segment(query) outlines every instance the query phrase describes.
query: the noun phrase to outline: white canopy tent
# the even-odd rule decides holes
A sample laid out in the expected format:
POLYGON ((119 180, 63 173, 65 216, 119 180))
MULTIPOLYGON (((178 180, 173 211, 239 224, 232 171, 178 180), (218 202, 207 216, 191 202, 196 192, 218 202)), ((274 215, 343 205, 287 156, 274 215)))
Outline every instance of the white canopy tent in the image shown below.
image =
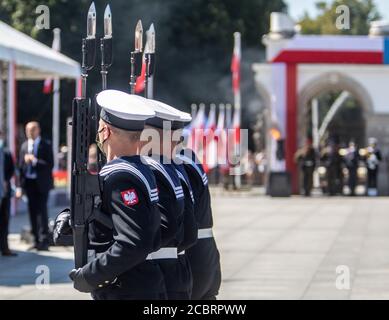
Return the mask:
POLYGON ((14 62, 16 66, 16 76, 17 80, 43 80, 49 76, 72 79, 78 79, 80 76, 80 65, 75 61, 62 54, 55 51, 49 47, 19 31, 0 21, 0 61, 14 62))
POLYGON ((43 80, 49 77, 61 79, 73 79, 77 81, 80 77, 81 71, 79 63, 58 52, 0 21, 0 80, 0 116, 1 119, 4 114, 4 101, 7 100, 7 134, 8 144, 12 152, 15 154, 16 148, 16 125, 17 121, 16 110, 17 101, 16 92, 16 80, 43 80), (3 96, 3 80, 7 80, 6 100, 3 96))

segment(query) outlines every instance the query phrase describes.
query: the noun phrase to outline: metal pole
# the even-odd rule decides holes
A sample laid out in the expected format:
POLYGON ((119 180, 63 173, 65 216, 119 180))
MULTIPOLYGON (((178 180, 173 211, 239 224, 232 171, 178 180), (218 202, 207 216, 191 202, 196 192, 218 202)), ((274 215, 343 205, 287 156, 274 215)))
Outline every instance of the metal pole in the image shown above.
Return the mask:
POLYGON ((55 78, 54 80, 54 84, 53 89, 54 89, 53 98, 53 126, 52 130, 53 140, 53 145, 54 165, 54 170, 58 170, 58 156, 59 152, 60 136, 60 82, 59 78, 55 78))
POLYGON ((144 61, 146 69, 145 73, 144 90, 145 98, 150 98, 149 93, 149 77, 150 79, 149 71, 150 55, 147 53, 145 53, 144 56, 144 61))
POLYGON ((135 72, 135 65, 136 61, 135 54, 136 54, 135 52, 131 52, 131 56, 130 60, 131 64, 131 68, 130 85, 130 90, 131 94, 135 94, 136 79, 135 72))
MULTIPOLYGON (((14 159, 16 159, 16 129, 17 125, 16 112, 16 68, 15 64, 12 60, 8 65, 7 93, 7 131, 6 129, 7 136, 8 146, 14 159)), ((17 203, 15 198, 11 203, 10 212, 12 216, 16 216, 16 211, 17 203)))
MULTIPOLYGON (((235 110, 238 114, 239 119, 239 123, 241 123, 241 94, 240 85, 239 83, 239 88, 234 93, 234 102, 235 110)), ((241 35, 238 31, 234 33, 235 45, 235 55, 239 54, 239 61, 241 58, 241 35)), ((239 159, 238 163, 239 163, 235 168, 235 175, 234 177, 235 181, 235 185, 239 190, 241 187, 241 164, 239 159)), ((237 159, 241 157, 241 148, 240 143, 234 147, 234 155, 237 159)))
POLYGON ((16 156, 16 84, 15 63, 11 61, 8 65, 8 72, 7 95, 8 99, 7 108, 7 136, 8 146, 11 152, 14 157, 16 156))
MULTIPOLYGON (((54 159, 54 170, 58 170, 58 158, 60 139, 60 79, 57 77, 55 77, 53 83, 53 103, 52 136, 52 144, 54 159)), ((61 29, 57 28, 53 30, 54 36, 52 49, 59 52, 61 43, 60 37, 61 29)))
POLYGON ((4 132, 4 118, 5 114, 4 109, 4 91, 3 72, 3 66, 1 62, 0 63, 0 130, 4 132))

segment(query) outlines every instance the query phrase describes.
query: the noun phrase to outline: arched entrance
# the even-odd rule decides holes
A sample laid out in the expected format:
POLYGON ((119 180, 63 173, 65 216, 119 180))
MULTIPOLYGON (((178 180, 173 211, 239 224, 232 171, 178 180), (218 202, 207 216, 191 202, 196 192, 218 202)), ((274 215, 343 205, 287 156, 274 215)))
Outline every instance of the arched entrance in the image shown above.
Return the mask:
MULTIPOLYGON (((373 103, 369 93, 359 82, 339 72, 328 72, 315 78, 304 87, 299 94, 298 99, 298 143, 301 147, 305 142, 307 136, 312 136, 313 131, 312 112, 312 102, 314 98, 318 101, 319 121, 319 127, 333 104, 345 90, 349 94, 347 98, 341 100, 342 104, 335 114, 328 126, 325 134, 319 142, 322 147, 326 143, 328 138, 335 138, 341 147, 346 147, 349 142, 353 141, 360 147, 365 147, 367 140, 367 123, 373 112, 373 103)), ((299 182, 302 181, 300 176, 299 182)))
MULTIPOLYGON (((346 110, 341 108, 328 128, 330 132, 337 134, 341 139, 345 143, 353 139, 358 143, 362 145, 366 143, 366 124, 373 111, 373 103, 369 93, 362 85, 353 79, 339 72, 332 72, 319 76, 312 81, 301 90, 298 97, 298 142, 301 147, 310 130, 311 108, 311 102, 313 98, 321 97, 325 94, 329 95, 346 91, 350 93, 349 103, 350 109, 346 110), (351 117, 346 113, 353 113, 354 123, 346 121, 351 117)), ((327 100, 330 101, 329 97, 327 100)))

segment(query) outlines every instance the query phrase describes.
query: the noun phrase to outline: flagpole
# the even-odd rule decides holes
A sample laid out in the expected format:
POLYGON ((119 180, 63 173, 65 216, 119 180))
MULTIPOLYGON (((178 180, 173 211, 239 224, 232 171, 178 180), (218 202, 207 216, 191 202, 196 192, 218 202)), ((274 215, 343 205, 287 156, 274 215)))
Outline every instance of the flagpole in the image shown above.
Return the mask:
POLYGON ((191 107, 191 114, 193 121, 196 117, 197 113, 197 106, 196 104, 192 104, 191 107))
MULTIPOLYGON (((235 110, 238 114, 239 119, 239 123, 241 123, 241 96, 240 83, 240 78, 238 83, 238 87, 234 90, 234 104, 235 110)), ((234 44, 235 42, 234 51, 234 55, 238 55, 237 56, 240 62, 241 56, 241 36, 240 32, 235 32, 234 35, 234 44)), ((240 165, 241 167, 240 160, 238 161, 239 165, 235 167, 235 177, 234 175, 236 189, 240 189, 241 187, 240 165)), ((234 147, 234 157, 235 159, 239 159, 241 155, 240 154, 240 141, 239 144, 234 147)), ((239 79, 240 77, 240 63, 239 64, 239 70, 235 71, 239 73, 239 79)))
MULTIPOLYGON (((54 170, 58 170, 58 158, 60 139, 60 81, 58 77, 55 77, 53 83, 53 117, 52 124, 53 122, 52 133, 53 142, 52 148, 53 146, 54 164, 54 170)), ((61 31, 58 27, 53 30, 54 35, 53 46, 54 51, 60 51, 60 35, 61 31)))

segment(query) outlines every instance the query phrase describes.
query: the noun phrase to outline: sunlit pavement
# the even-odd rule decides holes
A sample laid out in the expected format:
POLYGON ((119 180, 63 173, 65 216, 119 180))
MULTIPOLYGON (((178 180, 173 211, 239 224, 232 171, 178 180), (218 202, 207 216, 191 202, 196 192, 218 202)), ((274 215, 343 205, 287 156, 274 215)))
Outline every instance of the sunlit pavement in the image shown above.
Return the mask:
MULTIPOLYGON (((222 259, 223 282, 219 298, 224 299, 389 299, 389 198, 340 198, 317 197, 310 199, 295 197, 288 199, 274 199, 261 196, 255 192, 247 193, 224 193, 219 190, 213 190, 213 200, 215 232, 222 259), (346 289, 336 289, 337 276, 341 276, 341 283, 346 289), (347 273, 345 267, 350 269, 350 282, 347 290, 347 273), (336 268, 340 266, 346 266, 339 269, 342 273, 336 274, 336 268)), ((71 248, 53 248, 47 253, 27 252, 28 246, 20 242, 17 235, 11 235, 11 247, 20 254, 17 258, 0 258, 0 299, 90 299, 89 295, 79 293, 73 289, 67 274, 73 265, 73 254, 71 248), (42 271, 48 266, 50 283, 48 287, 42 285, 42 271)))

